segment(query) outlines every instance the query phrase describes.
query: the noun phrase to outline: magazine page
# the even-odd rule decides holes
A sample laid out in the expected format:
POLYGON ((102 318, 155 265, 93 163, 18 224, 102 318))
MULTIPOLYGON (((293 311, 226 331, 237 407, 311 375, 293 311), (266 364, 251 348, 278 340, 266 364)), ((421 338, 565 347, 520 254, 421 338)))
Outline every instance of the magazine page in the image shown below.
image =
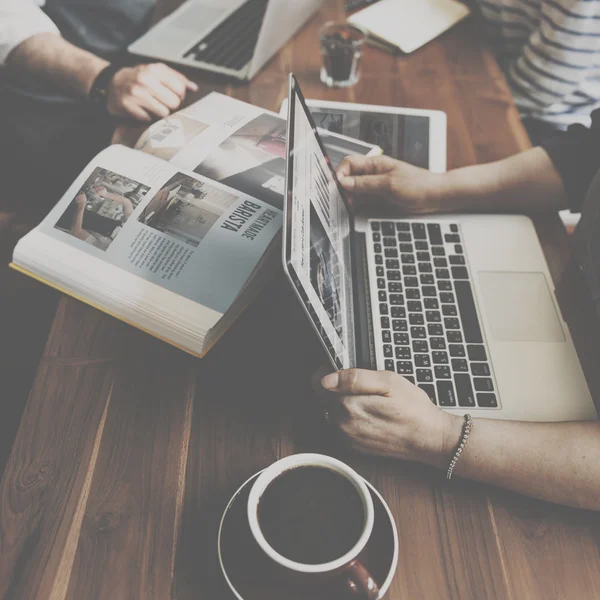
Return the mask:
MULTIPOLYGON (((140 139, 136 148, 160 157, 183 169, 192 171, 243 193, 259 199, 276 208, 282 209, 283 204, 286 150, 286 120, 276 114, 219 93, 212 93, 169 118, 154 124, 140 139)), ((322 130, 324 146, 332 163, 336 168, 345 156, 352 154, 380 154, 380 149, 373 145, 322 130)))
POLYGON ((98 155, 88 166, 38 228, 44 234, 86 254, 92 256, 220 313, 224 313, 238 295, 281 226, 282 213, 262 201, 209 180, 196 173, 181 170, 157 158, 120 146, 112 146, 98 155))

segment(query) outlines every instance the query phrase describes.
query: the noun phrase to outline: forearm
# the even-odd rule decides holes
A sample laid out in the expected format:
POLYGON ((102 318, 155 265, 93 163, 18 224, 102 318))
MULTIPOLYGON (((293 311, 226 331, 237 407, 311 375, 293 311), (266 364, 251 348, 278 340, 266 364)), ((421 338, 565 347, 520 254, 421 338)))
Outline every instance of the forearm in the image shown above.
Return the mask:
POLYGON ((29 75, 35 78, 42 78, 51 82, 72 95, 77 96, 87 97, 94 81, 97 76, 109 63, 95 55, 71 44, 55 33, 42 33, 29 38, 17 46, 9 55, 6 62, 6 67, 29 75))
MULTIPOLYGON (((492 484, 547 501, 589 509, 600 510, 600 422, 535 423, 484 419, 476 419, 464 451, 454 471, 456 475, 492 484)), ((444 446, 437 455, 428 457, 427 462, 445 470, 461 435, 462 419, 453 418, 444 437, 444 446)))
POLYGON ((523 212, 560 210, 566 207, 565 194, 561 178, 545 150, 537 147, 527 151, 496 162, 456 169, 439 176, 439 185, 435 185, 433 204, 443 211, 488 211, 493 212, 514 211, 523 212))

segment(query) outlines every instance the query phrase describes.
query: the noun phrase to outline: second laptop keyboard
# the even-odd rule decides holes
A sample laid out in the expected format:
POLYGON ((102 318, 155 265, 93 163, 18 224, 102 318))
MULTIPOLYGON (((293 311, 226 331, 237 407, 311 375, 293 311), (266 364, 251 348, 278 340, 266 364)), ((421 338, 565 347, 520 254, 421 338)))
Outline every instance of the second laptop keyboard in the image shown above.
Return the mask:
POLYGON ((498 408, 499 404, 485 342, 478 316, 461 236, 458 224, 384 221, 370 221, 372 247, 374 252, 378 301, 375 313, 379 312, 380 332, 386 370, 396 371, 423 389, 433 402, 443 407, 462 407, 498 408))
POLYGON ((264 17, 269 0, 248 0, 230 15, 210 33, 184 54, 185 58, 238 71, 250 62, 253 56, 264 17))

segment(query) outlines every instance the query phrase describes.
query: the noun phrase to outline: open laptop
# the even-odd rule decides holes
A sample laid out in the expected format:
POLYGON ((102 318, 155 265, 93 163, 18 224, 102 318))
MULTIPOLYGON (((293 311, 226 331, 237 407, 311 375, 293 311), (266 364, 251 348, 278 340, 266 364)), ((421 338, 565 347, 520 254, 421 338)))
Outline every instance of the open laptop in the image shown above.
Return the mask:
POLYGON ((129 51, 134 54, 220 73, 242 80, 250 80, 258 71, 292 36, 322 4, 323 0, 189 0, 128 47, 129 51))
POLYGON ((396 371, 422 388, 437 405, 447 410, 480 417, 547 421, 596 419, 596 412, 566 324, 562 319, 552 288, 552 280, 532 223, 527 217, 507 215, 460 215, 405 218, 355 214, 337 180, 295 78, 289 76, 286 188, 284 208, 283 264, 286 272, 335 369, 358 367, 396 371))

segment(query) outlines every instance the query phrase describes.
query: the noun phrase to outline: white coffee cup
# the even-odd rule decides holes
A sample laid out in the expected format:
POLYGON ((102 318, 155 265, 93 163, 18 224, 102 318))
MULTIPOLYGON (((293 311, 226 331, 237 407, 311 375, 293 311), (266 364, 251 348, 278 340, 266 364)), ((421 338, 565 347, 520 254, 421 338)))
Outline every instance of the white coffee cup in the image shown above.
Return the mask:
POLYGON ((334 458, 319 454, 306 453, 289 456, 276 462, 262 472, 253 484, 248 500, 247 509, 249 526, 256 543, 280 572, 289 574, 296 581, 300 579, 308 583, 316 583, 337 578, 357 597, 366 600, 376 600, 379 596, 379 589, 373 578, 359 560, 359 556, 366 546, 372 534, 374 525, 374 507, 372 497, 362 477, 346 464, 334 458), (352 483, 363 504, 364 512, 364 519, 362 531, 355 545, 343 555, 327 563, 315 564, 300 563, 283 556, 268 543, 261 529, 258 516, 258 508, 261 497, 270 484, 284 472, 299 467, 317 467, 329 469, 343 476, 352 483))

